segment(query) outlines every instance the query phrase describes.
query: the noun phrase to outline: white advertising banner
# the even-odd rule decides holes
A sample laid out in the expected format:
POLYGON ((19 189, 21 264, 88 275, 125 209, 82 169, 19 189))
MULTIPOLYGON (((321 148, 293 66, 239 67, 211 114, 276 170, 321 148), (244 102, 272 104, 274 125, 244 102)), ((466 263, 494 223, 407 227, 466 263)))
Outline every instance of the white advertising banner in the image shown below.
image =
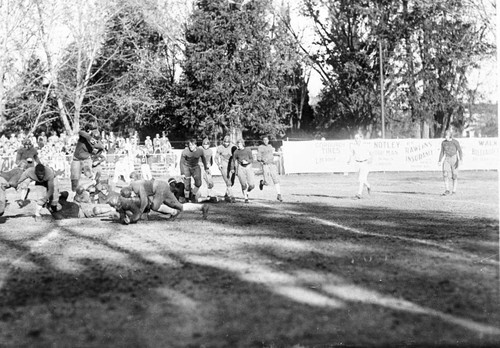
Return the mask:
MULTIPOLYGON (((364 140, 372 151, 371 171, 427 171, 442 170, 438 165, 439 156, 443 139, 375 139, 373 140, 364 140)), ((286 174, 301 173, 318 173, 355 171, 354 166, 347 163, 350 156, 350 149, 355 140, 340 140, 338 141, 287 141, 283 142, 284 169, 286 174)), ((458 138, 463 152, 463 159, 460 170, 499 170, 499 155, 498 138, 458 138)))

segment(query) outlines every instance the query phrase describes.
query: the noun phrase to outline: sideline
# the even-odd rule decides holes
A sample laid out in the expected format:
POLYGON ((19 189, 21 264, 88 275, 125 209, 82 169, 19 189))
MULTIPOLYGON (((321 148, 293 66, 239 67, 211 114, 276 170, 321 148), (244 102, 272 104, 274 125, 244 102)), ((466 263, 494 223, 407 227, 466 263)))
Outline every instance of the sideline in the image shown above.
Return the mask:
POLYGON ((457 199, 451 198, 453 199, 448 199, 443 197, 443 199, 434 198, 426 197, 422 197, 424 196, 417 194, 419 193, 413 194, 403 192, 397 193, 396 193, 380 191, 373 191, 373 195, 378 194, 388 195, 399 196, 403 195, 407 196, 411 196, 412 198, 416 198, 426 200, 437 202, 443 202, 444 198, 446 203, 454 202, 461 203, 470 204, 474 204, 486 206, 493 208, 498 208, 498 204, 492 203, 485 203, 481 202, 471 201, 457 199))

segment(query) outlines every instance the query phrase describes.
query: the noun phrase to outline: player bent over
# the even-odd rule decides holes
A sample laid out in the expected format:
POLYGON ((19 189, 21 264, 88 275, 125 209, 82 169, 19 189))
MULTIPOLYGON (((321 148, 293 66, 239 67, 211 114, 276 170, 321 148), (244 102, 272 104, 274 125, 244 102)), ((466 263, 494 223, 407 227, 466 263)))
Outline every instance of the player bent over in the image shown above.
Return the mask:
POLYGON ((232 190, 233 183, 231 179, 230 169, 231 165, 230 165, 233 152, 232 149, 233 146, 231 145, 229 136, 225 136, 223 139, 223 143, 217 147, 215 157, 215 161, 221 173, 223 179, 226 185, 225 201, 228 202, 234 203, 235 199, 232 190))
POLYGON ((146 208, 149 206, 151 210, 164 214, 171 215, 175 218, 181 211, 201 211, 204 219, 206 219, 208 214, 209 205, 203 204, 204 205, 189 203, 181 204, 177 199, 171 190, 170 186, 167 182, 159 180, 139 180, 131 183, 130 188, 140 200, 139 212, 136 212, 130 219, 131 222, 136 222, 141 218, 141 214, 145 212, 146 208), (172 215, 172 209, 167 208, 173 208, 176 212, 172 215))
POLYGON ((58 182, 53 170, 49 167, 42 164, 38 164, 34 167, 32 167, 25 170, 19 179, 16 184, 17 185, 28 179, 35 182, 35 186, 41 186, 46 188, 46 194, 36 200, 35 211, 35 219, 41 218, 41 209, 49 205, 51 206, 47 208, 51 211, 57 211, 57 206, 59 195, 58 186, 58 182))
POLYGON ((244 194, 245 203, 249 203, 248 194, 255 187, 255 183, 254 172, 252 166, 253 160, 253 156, 252 152, 250 148, 245 148, 244 140, 241 139, 237 141, 237 148, 234 152, 233 156, 234 166, 234 173, 237 175, 241 185, 243 196, 244 194))
POLYGON ((274 161, 274 155, 275 151, 273 146, 269 144, 269 137, 265 135, 262 139, 264 143, 258 147, 258 152, 257 159, 262 165, 264 179, 260 181, 259 187, 261 191, 265 185, 270 185, 270 182, 274 184, 277 194, 277 200, 282 202, 282 198, 280 188, 280 184, 277 167, 274 161))
MULTIPOLYGON (((16 167, 8 171, 2 172, 0 174, 0 217, 4 214, 6 206, 6 195, 5 191, 9 188, 17 188, 17 183, 25 169, 27 168, 28 164, 24 159, 18 162, 16 167)), ((22 204, 19 202, 22 200, 18 200, 18 204, 24 208, 24 198, 22 204)), ((24 197, 27 195, 25 192, 24 197)))
POLYGON ((185 188, 185 196, 193 202, 197 202, 197 195, 202 183, 201 167, 199 166, 200 159, 207 174, 210 174, 208 165, 202 149, 197 147, 195 139, 190 139, 187 144, 187 146, 182 152, 180 160, 180 166, 181 174, 184 178, 185 188), (191 190, 191 178, 194 178, 194 186, 191 190))

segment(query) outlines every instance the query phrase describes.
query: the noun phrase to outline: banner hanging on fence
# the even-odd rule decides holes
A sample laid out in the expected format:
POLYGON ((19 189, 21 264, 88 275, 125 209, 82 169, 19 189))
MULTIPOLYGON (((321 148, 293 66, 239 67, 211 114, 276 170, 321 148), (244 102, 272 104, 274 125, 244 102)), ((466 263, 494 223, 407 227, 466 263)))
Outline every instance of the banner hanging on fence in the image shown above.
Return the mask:
MULTIPOLYGON (((438 165, 439 156, 443 139, 375 139, 373 140, 364 140, 371 150, 372 156, 371 171, 427 171, 442 170, 438 165)), ((286 174, 301 173, 313 173, 346 172, 355 171, 354 166, 347 163, 349 159, 351 150, 354 140, 341 140, 337 141, 287 141, 283 142, 284 169, 286 174)), ((460 169, 467 170, 497 170, 499 166, 499 155, 498 138, 458 138, 463 152, 463 161, 460 169)))

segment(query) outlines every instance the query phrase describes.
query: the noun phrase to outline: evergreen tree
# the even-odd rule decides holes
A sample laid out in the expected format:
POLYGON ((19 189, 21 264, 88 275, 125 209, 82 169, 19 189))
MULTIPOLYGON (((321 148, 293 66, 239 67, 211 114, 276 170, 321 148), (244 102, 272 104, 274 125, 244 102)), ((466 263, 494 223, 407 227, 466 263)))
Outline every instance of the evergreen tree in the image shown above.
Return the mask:
POLYGON ((181 85, 181 107, 178 111, 180 120, 190 134, 204 137, 211 136, 215 138, 224 133, 230 133, 239 138, 243 132, 248 135, 262 134, 281 135, 287 127, 291 111, 293 81, 286 77, 293 74, 295 62, 288 61, 286 52, 282 52, 272 34, 272 24, 269 19, 270 9, 270 1, 251 1, 243 7, 233 6, 225 0, 198 1, 186 31, 187 40, 181 85))
POLYGON ((8 90, 8 99, 5 116, 7 128, 11 131, 26 131, 32 129, 35 123, 47 132, 50 129, 61 127, 55 102, 50 93, 47 96, 48 88, 53 91, 52 87, 47 85, 45 78, 47 72, 45 65, 41 62, 39 58, 33 55, 28 61, 23 71, 17 84, 8 90))

